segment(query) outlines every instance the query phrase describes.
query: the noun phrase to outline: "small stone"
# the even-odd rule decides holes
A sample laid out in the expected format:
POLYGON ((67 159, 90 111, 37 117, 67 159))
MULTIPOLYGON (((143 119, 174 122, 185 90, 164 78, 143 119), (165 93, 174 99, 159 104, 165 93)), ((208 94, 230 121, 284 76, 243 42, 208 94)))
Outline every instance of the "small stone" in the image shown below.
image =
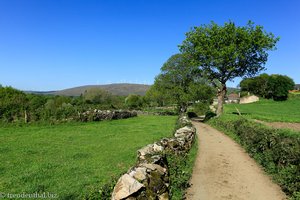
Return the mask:
POLYGON ((145 180, 147 178, 146 176, 147 172, 146 174, 146 168, 140 167, 139 167, 135 169, 135 172, 133 176, 136 180, 141 181, 145 180))
POLYGON ((138 157, 143 157, 147 154, 149 154, 153 153, 153 147, 150 143, 150 145, 148 145, 138 150, 138 152, 140 156, 138 157))
POLYGON ((153 145, 153 150, 156 152, 160 152, 164 150, 163 146, 159 145, 155 143, 153 145))
POLYGON ((153 165, 155 164, 142 164, 143 167, 147 167, 145 168, 152 170, 153 171, 157 168, 153 165))
POLYGON ((121 176, 114 188, 112 195, 112 200, 120 200, 130 196, 132 194, 140 190, 144 185, 140 183, 129 175, 127 174, 123 174, 125 175, 121 176))
POLYGON ((166 192, 162 194, 157 198, 160 200, 169 200, 169 194, 166 192))
POLYGON ((150 157, 152 158, 151 159, 152 163, 154 163, 154 164, 162 160, 162 159, 161 155, 154 155, 150 157))
POLYGON ((162 175, 166 173, 167 169, 166 169, 159 165, 155 164, 142 164, 142 166, 146 167, 146 168, 151 170, 154 171, 156 170, 162 175))

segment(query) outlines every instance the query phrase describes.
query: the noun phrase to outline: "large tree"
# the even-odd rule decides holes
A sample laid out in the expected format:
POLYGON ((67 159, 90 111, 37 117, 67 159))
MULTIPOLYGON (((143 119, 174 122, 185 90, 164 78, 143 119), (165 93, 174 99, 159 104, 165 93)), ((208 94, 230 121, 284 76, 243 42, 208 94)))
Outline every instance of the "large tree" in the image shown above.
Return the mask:
POLYGON ((188 59, 181 54, 175 54, 166 61, 161 68, 161 73, 156 77, 155 82, 153 87, 158 88, 159 92, 164 94, 164 96, 173 99, 174 103, 178 105, 179 110, 182 112, 186 111, 189 103, 197 100, 204 101, 211 99, 211 96, 207 95, 203 95, 203 91, 212 90, 210 86, 204 83, 202 78, 201 78, 199 73, 194 73, 198 70, 191 63, 188 59), (198 92, 195 88, 199 88, 198 92))
POLYGON ((289 92, 289 90, 293 90, 295 86, 295 84, 293 80, 289 77, 284 75, 275 74, 271 74, 273 75, 270 75, 269 81, 268 83, 269 89, 271 93, 272 98, 276 101, 282 101, 287 100, 289 92))
POLYGON ((276 74, 269 75, 267 74, 261 74, 261 75, 251 78, 247 78, 242 80, 240 84, 241 90, 243 92, 250 92, 256 95, 266 98, 272 98, 277 101, 287 100, 289 92, 289 90, 293 89, 295 85, 294 81, 289 77, 284 75, 276 74))
POLYGON ((265 73, 258 76, 244 79, 239 83, 242 92, 249 92, 264 98, 269 98, 270 93, 269 82, 270 76, 267 74, 265 73))
POLYGON ((247 25, 243 27, 236 26, 235 23, 231 22, 225 23, 224 26, 220 26, 213 22, 207 25, 202 25, 198 27, 194 27, 190 32, 186 33, 186 38, 179 47, 181 52, 190 58, 194 65, 198 66, 200 73, 203 73, 217 88, 218 104, 217 113, 218 117, 223 111, 223 104, 226 93, 226 82, 232 80, 237 77, 250 77, 255 75, 266 67, 263 67, 267 60, 268 56, 267 50, 275 50, 275 44, 280 39, 276 37, 271 33, 267 33, 262 26, 255 26, 253 22, 249 21, 247 25))

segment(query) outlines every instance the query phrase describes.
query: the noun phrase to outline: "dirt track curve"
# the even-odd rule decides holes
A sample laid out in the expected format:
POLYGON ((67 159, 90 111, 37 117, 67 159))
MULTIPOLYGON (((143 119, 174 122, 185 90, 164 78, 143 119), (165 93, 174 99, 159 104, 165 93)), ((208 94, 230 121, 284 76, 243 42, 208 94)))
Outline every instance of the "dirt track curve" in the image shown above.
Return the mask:
POLYGON ((240 146, 227 136, 220 132, 205 124, 196 122, 194 124, 197 130, 199 142, 198 154, 196 159, 193 173, 191 181, 192 186, 189 189, 186 196, 188 200, 271 200, 284 200, 286 197, 278 185, 274 184, 271 180, 255 162, 240 146))

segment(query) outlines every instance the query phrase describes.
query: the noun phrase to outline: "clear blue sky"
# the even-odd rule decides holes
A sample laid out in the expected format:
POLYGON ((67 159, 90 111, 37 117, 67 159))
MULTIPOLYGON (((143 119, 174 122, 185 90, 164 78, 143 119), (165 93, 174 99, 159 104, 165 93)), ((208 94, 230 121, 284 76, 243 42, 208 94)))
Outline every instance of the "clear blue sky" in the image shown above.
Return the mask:
MULTIPOLYGON (((276 50, 270 53, 266 73, 278 73, 287 75, 293 78, 295 82, 300 83, 300 0, 294 0, 231 0, 198 1, 186 0, 117 0, 99 0, 95 1, 89 0, 0 0, 0 84, 9 85, 22 90, 55 90, 89 84, 102 84, 123 82, 152 84, 155 76, 160 72, 160 67, 171 55, 178 52, 178 45, 185 39, 185 34, 191 27, 209 23, 213 20, 220 25, 231 19, 239 25, 245 25, 249 19, 264 26, 265 30, 281 37, 276 50)), ((237 86, 238 80, 234 83, 229 83, 229 86, 237 86)))

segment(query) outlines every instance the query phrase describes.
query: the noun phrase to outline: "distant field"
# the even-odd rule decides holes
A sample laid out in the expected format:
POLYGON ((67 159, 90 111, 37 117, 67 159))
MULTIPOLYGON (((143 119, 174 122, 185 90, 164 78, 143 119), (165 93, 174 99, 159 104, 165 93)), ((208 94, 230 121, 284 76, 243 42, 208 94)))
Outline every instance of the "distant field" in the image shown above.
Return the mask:
POLYGON ((289 100, 280 102, 271 100, 261 100, 261 101, 249 104, 229 104, 225 105, 224 110, 225 114, 228 115, 235 115, 232 113, 237 113, 236 107, 245 117, 267 121, 290 122, 300 122, 300 99, 291 99, 289 100))
POLYGON ((127 170, 136 160, 136 152, 139 148, 160 138, 171 136, 176 121, 176 117, 170 116, 143 116, 139 117, 121 120, 86 123, 77 123, 48 126, 39 126, 35 125, 24 127, 12 127, 0 128, 0 192, 7 193, 20 193, 49 192, 58 194, 60 199, 81 199, 85 196, 98 191, 101 185, 115 176, 127 170))

